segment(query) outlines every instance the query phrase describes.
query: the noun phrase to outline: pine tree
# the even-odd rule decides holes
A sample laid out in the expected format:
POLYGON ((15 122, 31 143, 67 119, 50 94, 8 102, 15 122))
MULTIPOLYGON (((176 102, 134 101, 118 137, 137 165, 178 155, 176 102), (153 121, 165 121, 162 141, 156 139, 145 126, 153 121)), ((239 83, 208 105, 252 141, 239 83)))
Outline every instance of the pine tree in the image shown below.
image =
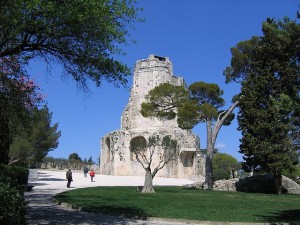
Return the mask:
POLYGON ((272 19, 267 19, 262 25, 263 36, 259 37, 253 37, 249 40, 238 43, 235 47, 231 49, 232 53, 231 67, 227 67, 224 73, 226 76, 227 82, 232 81, 241 81, 242 87, 239 100, 239 104, 240 110, 238 116, 239 127, 243 136, 241 140, 240 152, 244 154, 244 159, 243 168, 248 171, 266 172, 274 175, 276 179, 276 189, 278 194, 282 192, 281 181, 281 176, 284 170, 292 170, 297 163, 297 154, 299 151, 299 102, 300 78, 299 80, 300 60, 299 56, 300 48, 300 25, 286 18, 277 22, 272 19), (286 96, 294 104, 288 104, 293 107, 284 109, 283 105, 283 96, 286 96))
POLYGON ((29 124, 22 132, 15 135, 12 139, 12 143, 10 147, 10 163, 16 162, 33 167, 38 167, 42 163, 44 158, 47 156, 48 152, 54 150, 58 145, 58 141, 61 133, 58 129, 58 124, 56 123, 52 125, 52 115, 49 111, 46 105, 42 109, 35 108, 30 118, 29 124))

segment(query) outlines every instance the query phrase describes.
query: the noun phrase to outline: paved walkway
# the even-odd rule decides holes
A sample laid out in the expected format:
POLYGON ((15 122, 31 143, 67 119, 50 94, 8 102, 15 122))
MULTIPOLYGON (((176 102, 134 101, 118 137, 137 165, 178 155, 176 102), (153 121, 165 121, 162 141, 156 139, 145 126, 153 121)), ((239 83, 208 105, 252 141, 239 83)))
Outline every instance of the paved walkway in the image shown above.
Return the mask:
MULTIPOLYGON (((27 225, 182 225, 186 224, 211 225, 255 225, 255 223, 234 223, 190 221, 167 220, 165 219, 160 220, 158 219, 143 221, 145 220, 136 220, 119 217, 89 213, 79 211, 58 205, 52 202, 52 196, 61 192, 78 188, 81 188, 97 186, 143 186, 144 177, 132 176, 109 176, 97 174, 92 183, 89 177, 85 178, 82 172, 73 172, 73 181, 70 189, 66 187, 67 182, 65 178, 66 171, 52 171, 40 170, 38 173, 38 180, 28 182, 34 186, 33 190, 29 192, 25 192, 25 197, 28 204, 27 216, 26 217, 27 225)), ((194 182, 188 180, 154 177, 154 185, 164 185, 181 186, 192 183, 194 182)), ((285 223, 280 223, 278 224, 282 225, 285 223)), ((257 224, 262 225, 262 223, 258 223, 257 224)), ((269 225, 269 223, 264 223, 269 225)), ((275 225, 276 223, 271 224, 275 225)))
MULTIPOLYGON (((114 224, 119 225, 164 225, 168 224, 181 225, 186 224, 186 222, 179 222, 155 220, 151 221, 135 220, 118 217, 82 212, 58 205, 52 202, 52 196, 58 193, 69 190, 66 186, 65 172, 40 170, 38 173, 38 179, 29 183, 35 186, 31 192, 25 192, 25 197, 28 202, 27 223, 29 225, 56 225, 60 224, 65 225, 95 225, 99 224, 108 225, 114 224)), ((116 176, 96 175, 93 182, 91 182, 90 178, 85 178, 82 173, 73 172, 73 181, 71 185, 71 189, 98 186, 143 186, 144 177, 126 176, 116 176)), ((180 186, 191 183, 192 181, 177 179, 156 177, 154 180, 154 185, 176 185, 180 186)), ((205 223, 197 223, 200 224, 207 224, 205 223)))

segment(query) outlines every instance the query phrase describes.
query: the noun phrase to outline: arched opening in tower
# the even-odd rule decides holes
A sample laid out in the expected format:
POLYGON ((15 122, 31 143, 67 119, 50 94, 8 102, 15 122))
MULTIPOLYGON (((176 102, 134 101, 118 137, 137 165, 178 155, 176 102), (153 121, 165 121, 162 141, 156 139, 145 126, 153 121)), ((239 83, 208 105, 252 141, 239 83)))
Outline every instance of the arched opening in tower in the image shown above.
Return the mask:
POLYGON ((105 150, 104 148, 105 154, 105 163, 109 163, 110 161, 110 151, 111 153, 110 144, 110 139, 108 136, 105 140, 105 150))
MULTIPOLYGON (((130 146, 134 145, 132 144, 134 143, 136 145, 144 146, 146 142, 146 139, 142 136, 138 136, 133 138, 130 140, 130 146)), ((133 151, 130 151, 130 159, 131 161, 135 161, 137 160, 136 155, 133 151)), ((141 153, 147 150, 144 148, 139 147, 142 149, 139 150, 141 153)), ((139 148, 138 146, 134 146, 135 148, 139 148)))

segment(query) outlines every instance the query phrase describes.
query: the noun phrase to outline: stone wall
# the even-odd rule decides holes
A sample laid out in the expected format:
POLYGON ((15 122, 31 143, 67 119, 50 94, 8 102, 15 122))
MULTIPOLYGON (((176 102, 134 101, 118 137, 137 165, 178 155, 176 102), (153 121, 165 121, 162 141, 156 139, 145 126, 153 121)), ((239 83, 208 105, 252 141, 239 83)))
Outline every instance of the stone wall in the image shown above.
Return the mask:
MULTIPOLYGON (((238 179, 240 178, 225 180, 219 180, 215 181, 213 186, 213 190, 222 191, 231 191, 236 192, 234 191, 253 193, 263 193, 272 194, 276 193, 275 183, 275 179, 273 175, 257 175, 253 176, 238 179)), ((283 193, 296 194, 300 194, 300 185, 295 182, 287 177, 282 176, 283 193)), ((196 182, 190 187, 201 189, 203 188, 203 182, 196 182)))
MULTIPOLYGON (((171 135, 172 138, 177 140, 180 146, 180 157, 176 160, 166 165, 162 170, 158 172, 157 176, 179 178, 190 178, 195 177, 204 173, 203 157, 195 152, 199 152, 197 144, 199 140, 197 136, 188 131, 176 129, 172 130, 164 129, 138 130, 121 130, 112 132, 103 137, 101 144, 101 173, 109 175, 138 175, 143 176, 145 172, 141 165, 136 160, 134 155, 129 151, 130 142, 133 138, 140 137, 147 139, 152 135, 158 133, 163 136, 167 135, 171 135)), ((157 160, 154 157, 154 162, 152 166, 154 167, 157 160)))

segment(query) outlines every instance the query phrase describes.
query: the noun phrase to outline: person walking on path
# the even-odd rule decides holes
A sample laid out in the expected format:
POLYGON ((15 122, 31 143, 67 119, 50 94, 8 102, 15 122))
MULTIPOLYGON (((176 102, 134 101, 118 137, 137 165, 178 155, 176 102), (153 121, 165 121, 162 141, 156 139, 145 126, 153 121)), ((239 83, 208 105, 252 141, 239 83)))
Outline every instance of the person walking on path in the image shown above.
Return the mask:
POLYGON ((90 171, 91 182, 93 182, 93 178, 95 177, 95 173, 93 169, 90 171))
POLYGON ((70 185, 73 180, 72 177, 72 173, 71 169, 67 169, 69 170, 66 172, 67 186, 67 188, 70 188, 70 185))
POLYGON ((89 170, 85 165, 83 172, 84 172, 84 177, 87 177, 87 174, 89 170))

